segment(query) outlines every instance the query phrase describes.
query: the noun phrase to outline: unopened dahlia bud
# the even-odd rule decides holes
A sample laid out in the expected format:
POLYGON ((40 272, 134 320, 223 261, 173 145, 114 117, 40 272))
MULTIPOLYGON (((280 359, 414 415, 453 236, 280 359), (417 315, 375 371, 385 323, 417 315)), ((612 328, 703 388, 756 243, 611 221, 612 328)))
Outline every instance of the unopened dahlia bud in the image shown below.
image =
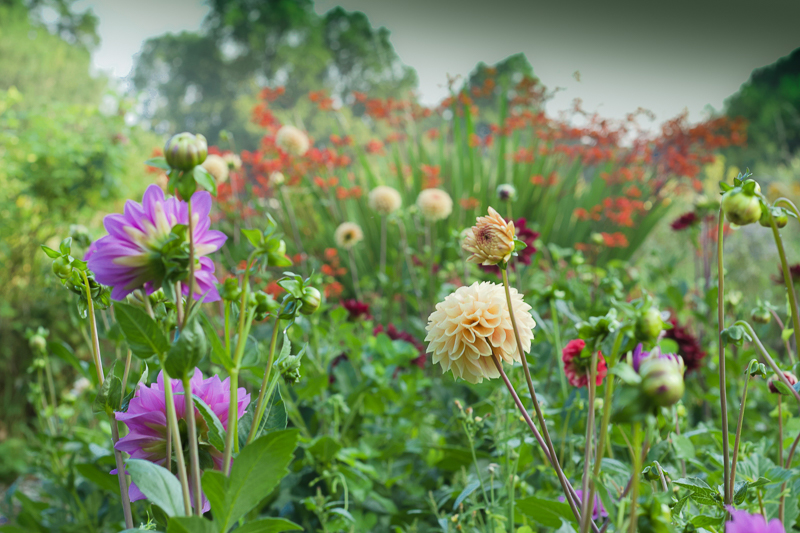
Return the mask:
MULTIPOLYGON (((771 393, 776 394, 783 394, 776 385, 776 381, 780 381, 777 376, 772 376, 767 382, 768 388, 771 393)), ((791 372, 786 371, 782 373, 792 387, 798 382, 798 378, 791 372)))
POLYGON ((286 384, 294 384, 299 383, 301 377, 300 372, 300 365, 301 361, 299 357, 295 355, 291 355, 283 360, 279 366, 279 370, 286 384))
POLYGON ((478 217, 477 222, 466 235, 463 244, 463 249, 472 254, 466 261, 485 265, 494 265, 507 262, 515 250, 515 228, 513 222, 506 222, 493 208, 489 207, 489 215, 484 217, 478 217))
POLYGON ((46 340, 44 336, 40 334, 35 334, 29 338, 29 343, 30 347, 34 350, 42 353, 45 352, 47 344, 46 340))
POLYGON ((778 207, 762 207, 761 216, 759 220, 759 224, 764 227, 771 227, 770 218, 770 211, 777 227, 782 228, 786 226, 788 222, 788 215, 785 209, 778 207))
POLYGON ((226 153, 228 154, 223 155, 223 160, 227 163, 229 170, 236 170, 240 169, 242 165, 242 161, 239 155, 231 153, 226 153))
POLYGON ((266 319, 271 314, 273 314, 278 311, 280 305, 271 295, 259 290, 255 295, 255 320, 260 321, 266 319))
POLYGON ((53 261, 52 268, 53 271, 56 276, 61 279, 67 279, 71 276, 72 272, 72 267, 70 264, 68 259, 64 257, 61 257, 53 261))
POLYGON ((602 245, 605 241, 602 234, 600 233, 595 232, 590 235, 590 239, 593 244, 602 245))
POLYGON ((217 183, 223 183, 228 180, 229 170, 228 163, 220 156, 213 154, 207 156, 206 160, 204 161, 202 165, 214 178, 217 183))
POLYGON ((276 137, 276 145, 289 154, 296 156, 302 156, 308 151, 310 144, 308 137, 302 130, 290 125, 283 125, 278 131, 276 137))
POLYGON ((388 186, 378 186, 369 193, 368 203, 370 208, 381 215, 388 215, 399 209, 402 203, 402 199, 399 192, 393 188, 388 186))
POLYGON ((772 317, 770 312, 765 306, 760 306, 755 308, 751 312, 751 319, 757 323, 766 324, 770 322, 772 317))
POLYGON ((682 359, 678 356, 652 356, 644 360, 641 364, 639 372, 642 377, 641 390, 658 405, 664 407, 672 405, 679 401, 682 397, 685 389, 682 359))
POLYGON ((280 186, 285 182, 285 178, 284 174, 278 171, 275 171, 269 174, 269 184, 273 187, 280 186))
POLYGON ((363 232, 359 225, 351 222, 344 222, 338 226, 334 234, 334 238, 338 246, 346 249, 350 249, 352 248, 363 239, 363 232))
POLYGON ((302 303, 300 310, 301 314, 308 315, 312 314, 319 309, 321 302, 321 295, 320 291, 313 287, 306 287, 303 292, 302 303))
POLYGON ((643 340, 656 340, 663 329, 663 321, 660 312, 655 307, 651 307, 643 314, 639 318, 636 323, 636 330, 637 336, 643 340))
MULTIPOLYGON (((749 194, 739 187, 737 187, 727 192, 722 196, 721 205, 723 211, 728 221, 735 224, 742 226, 754 223, 760 220, 762 212, 761 203, 757 194, 749 194)), ((760 192, 760 187, 756 184, 756 193, 760 192)))
POLYGON ((224 281, 219 287, 219 293, 221 298, 226 301, 237 301, 241 296, 241 291, 238 280, 235 278, 231 277, 224 280, 224 281))
POLYGON ((428 188, 419 193, 416 204, 422 216, 428 221, 433 222, 447 218, 452 213, 453 201, 449 194, 443 190, 435 188, 428 188))
POLYGON ((168 140, 164 149, 164 155, 169 166, 175 169, 187 171, 204 162, 207 156, 208 151, 206 138, 200 134, 196 135, 186 132, 175 135, 168 140))
POLYGON ((516 190, 514 186, 510 184, 500 184, 497 188, 497 195, 499 200, 504 201, 512 201, 516 199, 516 190))

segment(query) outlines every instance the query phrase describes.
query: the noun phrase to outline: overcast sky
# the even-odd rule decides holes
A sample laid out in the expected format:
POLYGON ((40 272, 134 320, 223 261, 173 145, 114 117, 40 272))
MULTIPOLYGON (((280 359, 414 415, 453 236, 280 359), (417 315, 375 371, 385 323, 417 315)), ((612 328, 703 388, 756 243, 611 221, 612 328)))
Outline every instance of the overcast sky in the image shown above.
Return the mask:
MULTIPOLYGON (((549 106, 550 110, 567 109, 574 98, 582 98, 585 108, 617 119, 641 106, 655 112, 660 122, 688 109, 693 120, 702 118, 706 105, 721 109, 724 99, 736 91, 755 68, 769 64, 800 46, 800 0, 719 1, 699 0, 613 0, 317 0, 316 9, 321 14, 337 5, 366 13, 374 26, 385 26, 391 33, 391 41, 401 59, 418 72, 420 98, 427 104, 437 103, 445 94, 446 74, 466 76, 479 60, 491 64, 517 52, 524 52, 537 74, 547 86, 564 88, 549 106), (579 71, 579 81, 572 75, 579 71)), ((208 8, 197 0, 80 0, 79 7, 91 7, 99 17, 102 44, 93 57, 97 67, 123 77, 131 70, 132 59, 145 39, 167 32, 198 29, 208 8)))

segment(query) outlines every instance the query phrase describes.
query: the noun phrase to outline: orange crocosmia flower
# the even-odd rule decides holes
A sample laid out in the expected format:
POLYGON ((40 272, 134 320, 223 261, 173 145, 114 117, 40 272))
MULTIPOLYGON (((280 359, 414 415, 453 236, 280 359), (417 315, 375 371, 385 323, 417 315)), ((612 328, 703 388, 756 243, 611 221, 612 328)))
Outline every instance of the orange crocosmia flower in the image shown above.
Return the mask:
POLYGON ((346 199, 348 196, 348 191, 346 188, 342 187, 337 187, 336 191, 336 195, 337 199, 342 200, 346 199))
POLYGON ((328 179, 327 184, 330 187, 335 187, 339 182, 339 178, 334 176, 328 179))
POLYGON ((536 175, 532 176, 531 176, 530 180, 532 184, 539 186, 545 185, 545 181, 543 176, 539 174, 536 175))
POLYGON ((383 144, 380 140, 374 139, 366 143, 365 149, 367 153, 374 154, 381 153, 383 150, 383 144))
POLYGON ((335 273, 334 268, 327 264, 323 264, 321 267, 321 271, 324 275, 331 276, 335 276, 335 273))
POLYGON ((324 293, 326 298, 336 298, 340 296, 343 292, 343 287, 341 283, 334 281, 324 287, 324 293))
POLYGON ((324 255, 327 260, 330 260, 338 257, 338 252, 336 248, 326 248, 324 252, 324 255))
POLYGON ((625 194, 630 197, 637 198, 641 197, 642 193, 640 189, 634 184, 635 185, 631 185, 626 191, 625 194))
POLYGON ((573 212, 574 216, 579 220, 584 221, 589 219, 589 215, 588 211, 584 208, 576 208, 573 212))
POLYGON ((480 202, 477 198, 469 197, 467 198, 463 198, 459 200, 461 207, 466 210, 476 209, 480 206, 480 202))
POLYGON ((468 144, 471 148, 474 148, 480 146, 481 142, 480 138, 477 134, 473 133, 469 135, 469 139, 468 144))
POLYGON ((316 175, 313 179, 314 184, 318 187, 324 189, 326 188, 326 183, 324 179, 316 175))

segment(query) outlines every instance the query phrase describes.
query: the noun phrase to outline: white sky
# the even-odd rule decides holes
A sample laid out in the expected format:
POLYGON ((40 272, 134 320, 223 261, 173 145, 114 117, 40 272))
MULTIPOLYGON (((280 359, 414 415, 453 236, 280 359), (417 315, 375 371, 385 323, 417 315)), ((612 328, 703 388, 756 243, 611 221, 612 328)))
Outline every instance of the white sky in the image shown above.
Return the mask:
MULTIPOLYGON (((560 0, 317 0, 316 11, 322 14, 336 5, 366 13, 374 26, 384 26, 391 31, 391 41, 402 61, 418 71, 420 99, 430 105, 445 97, 446 74, 466 76, 480 60, 491 64, 519 51, 525 53, 537 74, 547 86, 564 88, 549 106, 551 111, 569 108, 574 97, 583 99, 585 108, 616 119, 641 106, 656 113, 658 123, 688 109, 692 119, 699 121, 708 105, 720 110, 725 98, 736 92, 754 68, 767 65, 799 46, 800 0, 761 0, 759 10, 742 0, 673 0, 669 3, 626 0, 612 1, 560 0), (580 82, 572 76, 579 70, 580 82)), ((93 57, 96 67, 121 78, 128 74, 143 40, 163 33, 198 29, 208 8, 198 0, 79 0, 78 8, 91 7, 99 17, 101 45, 93 57)))

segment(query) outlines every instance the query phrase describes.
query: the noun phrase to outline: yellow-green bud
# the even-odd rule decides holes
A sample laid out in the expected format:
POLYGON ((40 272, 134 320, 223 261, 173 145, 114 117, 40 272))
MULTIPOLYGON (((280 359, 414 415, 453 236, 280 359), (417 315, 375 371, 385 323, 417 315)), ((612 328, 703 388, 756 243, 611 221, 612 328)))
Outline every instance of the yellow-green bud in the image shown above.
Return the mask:
POLYGON ((208 151, 206 138, 200 134, 196 135, 186 132, 175 135, 168 140, 165 146, 164 151, 165 158, 170 167, 180 170, 188 171, 201 164, 205 161, 208 151))

